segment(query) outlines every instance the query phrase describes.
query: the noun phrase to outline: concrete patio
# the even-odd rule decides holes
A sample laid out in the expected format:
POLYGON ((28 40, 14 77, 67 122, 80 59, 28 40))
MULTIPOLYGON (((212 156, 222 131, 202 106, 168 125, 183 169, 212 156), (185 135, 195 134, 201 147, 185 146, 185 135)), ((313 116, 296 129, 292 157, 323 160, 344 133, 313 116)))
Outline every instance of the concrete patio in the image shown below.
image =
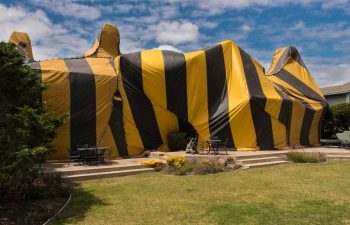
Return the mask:
POLYGON ((168 152, 160 152, 156 151, 150 153, 150 157, 123 159, 113 160, 109 163, 94 165, 79 165, 76 163, 61 162, 43 164, 44 173, 57 173, 61 175, 63 180, 74 181, 79 181, 104 178, 115 177, 138 174, 140 173, 153 172, 153 169, 140 164, 139 161, 154 159, 160 159, 165 162, 166 158, 170 156, 183 156, 187 159, 191 160, 202 159, 224 159, 229 157, 233 157, 237 163, 242 165, 243 168, 255 168, 275 165, 287 163, 284 156, 291 151, 295 151, 309 153, 325 153, 328 160, 350 160, 350 150, 340 149, 337 147, 314 147, 310 148, 305 148, 282 150, 256 151, 228 151, 228 154, 211 155, 205 154, 188 154, 184 151, 168 152))

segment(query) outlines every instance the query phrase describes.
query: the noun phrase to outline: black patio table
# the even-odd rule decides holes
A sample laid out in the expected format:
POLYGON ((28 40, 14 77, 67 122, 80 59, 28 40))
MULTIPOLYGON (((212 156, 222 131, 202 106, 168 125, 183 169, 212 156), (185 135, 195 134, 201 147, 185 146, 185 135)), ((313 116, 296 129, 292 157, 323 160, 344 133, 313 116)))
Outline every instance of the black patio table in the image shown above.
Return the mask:
POLYGON ((109 156, 111 160, 111 148, 109 147, 98 146, 96 147, 81 147, 77 148, 77 152, 78 150, 81 154, 80 155, 82 159, 84 164, 88 163, 89 162, 99 162, 104 163, 105 161, 106 156, 106 152, 109 151, 109 156))
POLYGON ((207 154, 211 154, 209 153, 213 152, 213 154, 218 155, 218 144, 222 141, 219 139, 209 139, 207 140, 203 140, 202 142, 206 143, 208 146, 208 150, 207 154))

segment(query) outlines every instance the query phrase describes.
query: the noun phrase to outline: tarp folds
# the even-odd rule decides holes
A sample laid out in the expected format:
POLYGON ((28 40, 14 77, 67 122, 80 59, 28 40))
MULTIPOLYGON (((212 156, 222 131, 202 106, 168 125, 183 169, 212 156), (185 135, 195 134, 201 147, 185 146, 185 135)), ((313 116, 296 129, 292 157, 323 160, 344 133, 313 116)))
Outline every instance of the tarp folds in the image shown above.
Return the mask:
POLYGON ((119 100, 115 96, 117 89, 117 77, 113 68, 108 58, 76 58, 74 59, 63 59, 43 61, 30 63, 29 66, 40 72, 42 81, 49 86, 43 92, 43 100, 49 105, 51 110, 59 115, 66 113, 68 114, 68 119, 65 124, 58 129, 56 137, 53 144, 57 152, 49 157, 53 159, 67 159, 69 155, 68 149, 75 149, 78 145, 87 144, 91 146, 111 146, 114 157, 127 156, 125 140, 125 136, 123 133, 123 122, 119 100))
POLYGON ((281 149, 289 146, 310 145, 318 144, 321 116, 326 103, 318 88, 307 71, 296 49, 286 48, 290 54, 280 54, 278 58, 281 62, 274 62, 272 66, 278 71, 275 75, 266 76, 262 66, 234 43, 230 41, 225 41, 200 51, 182 54, 169 51, 149 50, 122 55, 116 59, 115 66, 121 76, 120 89, 123 100, 124 123, 128 150, 155 149, 165 142, 164 137, 171 131, 180 131, 180 120, 191 124, 197 131, 200 139, 207 139, 214 136, 218 136, 223 139, 228 139, 229 147, 241 150, 248 150, 281 149), (277 82, 273 79, 284 76, 278 74, 285 70, 292 70, 292 81, 296 88, 287 83, 277 82), (291 64, 293 60, 298 64, 291 64))
POLYGON ((58 114, 69 113, 68 121, 58 129, 58 134, 53 143, 57 151, 50 159, 68 159, 68 149, 73 149, 80 144, 86 144, 112 147, 114 157, 135 156, 140 155, 146 150, 157 150, 166 151, 167 135, 171 132, 183 131, 191 133, 194 128, 202 141, 215 136, 228 140, 228 147, 237 150, 268 150, 302 146, 318 145, 322 118, 327 104, 322 94, 306 68, 298 51, 292 47, 278 49, 273 58, 271 67, 266 75, 259 63, 233 41, 225 41, 195 52, 181 53, 163 50, 148 50, 120 55, 119 46, 119 34, 117 28, 111 25, 104 25, 93 48, 85 53, 85 57, 79 58, 50 60, 28 63, 41 74, 42 81, 49 85, 43 92, 43 100, 51 106, 51 110, 58 114))
POLYGON ((92 48, 85 52, 85 57, 110 57, 114 58, 120 55, 120 50, 119 46, 120 42, 120 37, 119 32, 117 27, 111 24, 104 24, 96 38, 95 42, 92 48))
POLYGON ((21 32, 16 32, 16 31, 12 33, 9 39, 9 42, 15 44, 19 52, 23 55, 26 61, 32 61, 34 60, 33 56, 32 49, 31 41, 27 33, 21 32))

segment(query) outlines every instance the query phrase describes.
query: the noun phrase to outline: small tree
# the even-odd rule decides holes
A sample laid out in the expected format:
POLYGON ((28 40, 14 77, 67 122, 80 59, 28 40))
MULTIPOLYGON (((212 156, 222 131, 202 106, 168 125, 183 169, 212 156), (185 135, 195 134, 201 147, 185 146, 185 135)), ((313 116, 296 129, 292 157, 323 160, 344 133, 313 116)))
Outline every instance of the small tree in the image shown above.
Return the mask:
POLYGON ((335 125, 338 129, 339 130, 349 130, 350 124, 350 103, 339 103, 341 104, 337 104, 330 107, 330 109, 332 112, 334 120, 335 125))
POLYGON ((55 135, 55 129, 61 125, 64 121, 64 116, 57 116, 50 112, 46 106, 41 103, 41 95, 43 86, 37 73, 24 64, 24 58, 19 54, 14 45, 2 42, 0 44, 0 196, 4 196, 9 190, 26 191, 32 170, 33 166, 47 154, 53 151, 51 143, 55 135))

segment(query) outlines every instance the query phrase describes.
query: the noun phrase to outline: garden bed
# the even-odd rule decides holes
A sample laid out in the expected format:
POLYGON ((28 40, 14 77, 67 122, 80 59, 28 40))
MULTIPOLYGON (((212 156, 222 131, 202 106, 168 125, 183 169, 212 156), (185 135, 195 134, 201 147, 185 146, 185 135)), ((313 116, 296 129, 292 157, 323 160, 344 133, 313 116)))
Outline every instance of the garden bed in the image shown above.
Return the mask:
POLYGON ((24 225, 33 225, 42 224, 55 215, 62 207, 67 201, 67 198, 59 197, 61 198, 48 199, 34 200, 19 202, 14 202, 0 203, 0 225, 15 225, 19 224, 24 225))

